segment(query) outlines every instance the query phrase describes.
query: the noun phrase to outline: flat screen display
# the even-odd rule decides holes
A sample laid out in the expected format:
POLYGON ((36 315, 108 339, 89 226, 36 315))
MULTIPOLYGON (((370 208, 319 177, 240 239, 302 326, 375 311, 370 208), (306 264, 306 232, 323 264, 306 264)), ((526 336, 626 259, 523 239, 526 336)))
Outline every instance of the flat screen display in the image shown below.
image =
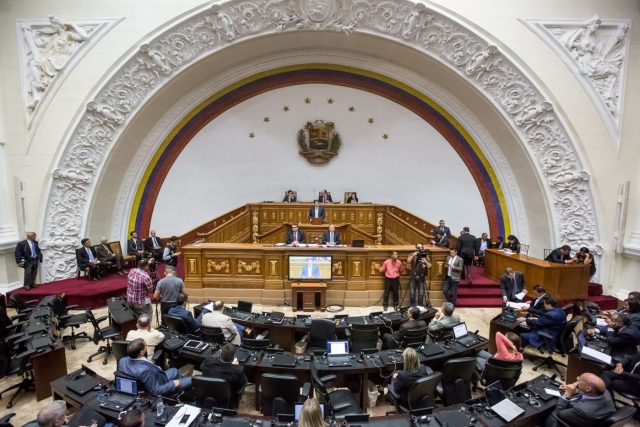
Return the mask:
POLYGON ((331 280, 332 276, 332 256, 307 256, 289 255, 289 280, 331 280))

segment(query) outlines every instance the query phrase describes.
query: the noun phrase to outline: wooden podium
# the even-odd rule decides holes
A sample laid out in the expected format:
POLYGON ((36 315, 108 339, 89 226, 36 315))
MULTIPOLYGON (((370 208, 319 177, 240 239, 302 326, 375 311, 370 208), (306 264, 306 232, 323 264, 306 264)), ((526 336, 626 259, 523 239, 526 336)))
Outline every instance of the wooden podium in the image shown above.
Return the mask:
POLYGON ((291 283, 292 297, 292 310, 295 311, 301 310, 306 311, 313 311, 317 309, 324 312, 326 304, 326 283, 316 283, 311 282, 307 283, 291 283))

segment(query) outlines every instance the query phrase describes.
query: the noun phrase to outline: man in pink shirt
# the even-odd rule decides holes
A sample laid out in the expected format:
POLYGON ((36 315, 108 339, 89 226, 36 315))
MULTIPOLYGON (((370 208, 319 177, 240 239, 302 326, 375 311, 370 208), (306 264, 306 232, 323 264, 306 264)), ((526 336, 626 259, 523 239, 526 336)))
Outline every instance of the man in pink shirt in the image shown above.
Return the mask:
POLYGON ((392 293, 394 311, 399 309, 399 280, 402 263, 398 258, 398 254, 394 251, 389 259, 385 260, 380 268, 380 272, 385 274, 384 275, 383 309, 385 312, 388 308, 388 297, 390 290, 392 293))

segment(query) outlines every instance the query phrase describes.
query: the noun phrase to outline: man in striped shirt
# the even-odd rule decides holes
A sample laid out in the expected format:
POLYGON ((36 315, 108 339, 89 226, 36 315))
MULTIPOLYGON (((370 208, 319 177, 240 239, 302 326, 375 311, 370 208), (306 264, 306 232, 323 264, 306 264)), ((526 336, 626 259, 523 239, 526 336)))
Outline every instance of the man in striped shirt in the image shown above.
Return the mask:
POLYGON ((153 283, 149 275, 149 265, 147 259, 141 259, 138 263, 136 269, 131 269, 128 275, 127 296, 127 301, 137 315, 144 314, 152 315, 152 308, 149 295, 153 287, 153 283))

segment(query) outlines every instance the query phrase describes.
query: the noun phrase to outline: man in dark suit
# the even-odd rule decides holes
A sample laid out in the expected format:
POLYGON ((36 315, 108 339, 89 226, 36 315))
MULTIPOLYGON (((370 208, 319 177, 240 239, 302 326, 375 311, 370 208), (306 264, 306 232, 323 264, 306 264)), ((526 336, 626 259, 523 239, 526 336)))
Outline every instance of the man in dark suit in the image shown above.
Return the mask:
POLYGON ((82 247, 76 250, 78 266, 83 272, 89 267, 92 280, 96 281, 102 277, 104 273, 104 267, 98 258, 96 253, 92 246, 90 239, 84 237, 81 241, 82 247))
POLYGON ((137 232, 133 231, 129 234, 131 238, 127 241, 127 255, 136 255, 136 263, 142 258, 146 258, 148 254, 145 250, 145 246, 143 240, 137 237, 137 232))
POLYGON ((617 317, 607 320, 607 326, 601 326, 596 329, 588 329, 588 333, 599 333, 609 345, 611 350, 611 355, 615 358, 621 358, 635 353, 637 344, 640 343, 640 330, 631 325, 631 320, 627 314, 619 314, 617 317))
POLYGON ((446 226, 445 225, 445 221, 441 219, 439 222, 439 226, 432 229, 432 235, 435 236, 439 233, 445 235, 448 241, 449 240, 451 236, 450 228, 446 226))
POLYGON ((591 373, 584 373, 577 377, 577 381, 571 384, 561 385, 560 389, 563 395, 558 398, 556 409, 547 419, 545 427, 555 427, 559 424, 557 418, 566 423, 562 425, 579 426, 593 426, 604 420, 613 414, 616 410, 614 403, 609 392, 606 390, 604 381, 599 377, 591 373))
POLYGON ((464 275, 467 280, 471 282, 472 278, 471 273, 471 267, 473 260, 476 255, 475 248, 476 237, 469 232, 469 227, 463 227, 462 233, 458 239, 458 248, 457 246, 458 255, 463 258, 464 262, 464 275))
POLYGON ((569 245, 564 245, 561 247, 553 250, 549 254, 545 259, 547 261, 557 263, 571 263, 571 257, 570 255, 571 249, 569 245))
POLYGON ((155 230, 151 230, 148 238, 146 239, 145 244, 146 251, 152 255, 154 259, 158 262, 162 260, 163 250, 164 247, 162 239, 156 236, 155 230))
POLYGON ((113 252, 109 246, 108 241, 106 237, 101 237, 101 244, 97 247, 96 252, 98 259, 102 265, 106 267, 108 264, 115 265, 118 271, 118 274, 122 276, 123 275, 128 272, 124 270, 124 259, 113 252))
POLYGON ((533 315, 538 316, 547 311, 544 306, 545 297, 549 296, 548 295, 546 289, 539 285, 535 285, 534 289, 536 296, 534 300, 530 302, 530 306, 528 310, 528 315, 533 315))
POLYGON ((566 314, 562 308, 558 307, 557 301, 552 298, 546 298, 544 304, 546 312, 541 314, 539 318, 531 317, 526 319, 527 325, 532 328, 532 331, 520 334, 522 348, 529 344, 535 347, 540 347, 544 341, 539 332, 544 332, 552 337, 551 342, 554 343, 558 335, 566 322, 566 314))
POLYGON ((322 244, 327 245, 341 245, 340 234, 339 232, 335 230, 335 225, 331 224, 328 231, 324 232, 323 235, 322 244))
POLYGON ((428 324, 423 320, 419 320, 420 314, 420 309, 413 305, 408 311, 407 315, 408 317, 407 321, 400 325, 397 331, 393 332, 393 334, 389 333, 385 333, 382 338, 383 345, 387 348, 398 348, 404 337, 407 330, 426 328, 428 324))
POLYGON ((299 230, 297 225, 293 224, 290 232, 288 233, 286 242, 287 244, 291 244, 295 246, 299 245, 297 244, 305 243, 305 238, 304 233, 300 230, 299 230))
POLYGON ((297 201, 297 200, 296 196, 292 190, 288 190, 283 199, 283 202, 289 203, 293 203, 297 201))
POLYGON ((320 206, 318 200, 314 200, 314 206, 312 206, 309 210, 308 217, 309 223, 310 221, 311 223, 312 219, 320 218, 323 222, 325 219, 325 210, 323 206, 320 206))
POLYGON ((485 251, 492 248, 492 243, 489 238, 487 233, 482 233, 481 237, 476 239, 475 244, 475 249, 476 255, 473 259, 478 262, 478 265, 484 265, 484 259, 485 251))
POLYGON ((18 243, 15 250, 15 256, 16 262, 19 267, 24 268, 24 287, 28 290, 36 287, 35 281, 36 279, 38 267, 38 263, 43 261, 42 253, 36 240, 36 233, 32 232, 26 232, 26 239, 18 243))
POLYGON ((526 290, 525 280, 522 272, 514 271, 511 267, 507 267, 504 274, 501 276, 500 283, 502 298, 504 304, 508 301, 516 302, 521 300, 514 296, 526 290))
POLYGON ((143 339, 139 338, 130 342, 127 347, 128 356, 121 358, 117 365, 117 369, 124 374, 134 378, 143 385, 144 389, 149 393, 156 396, 160 396, 172 394, 177 390, 186 390, 191 388, 192 377, 182 377, 179 371, 175 368, 171 368, 164 370, 146 359, 147 348, 143 339))
POLYGON ((331 193, 328 193, 326 189, 324 190, 322 190, 319 194, 318 201, 321 203, 328 203, 332 202, 332 198, 330 194, 331 193))
POLYGON ((431 244, 442 247, 449 247, 449 237, 441 232, 439 231, 438 231, 430 242, 431 244))
POLYGON ((606 387, 611 390, 621 393, 626 393, 637 394, 640 389, 640 343, 636 347, 636 353, 617 359, 614 369, 605 371, 600 375, 605 383, 606 387))
POLYGON ((236 347, 229 343, 224 345, 220 351, 219 356, 211 356, 206 358, 202 363, 200 369, 203 375, 207 377, 220 378, 226 380, 232 391, 233 407, 237 406, 237 401, 241 398, 242 392, 248 381, 243 368, 235 357, 236 347))

